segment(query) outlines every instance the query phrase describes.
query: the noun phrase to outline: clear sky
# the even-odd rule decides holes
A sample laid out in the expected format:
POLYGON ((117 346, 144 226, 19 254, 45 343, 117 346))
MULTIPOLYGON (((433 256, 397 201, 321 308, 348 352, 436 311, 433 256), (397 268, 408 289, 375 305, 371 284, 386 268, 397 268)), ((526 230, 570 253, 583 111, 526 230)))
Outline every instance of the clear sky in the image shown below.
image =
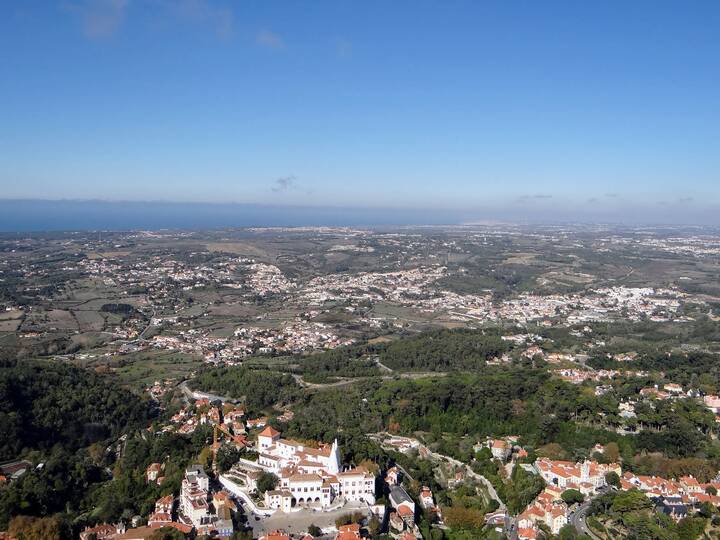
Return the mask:
POLYGON ((633 213, 661 220, 664 215, 717 216, 720 205, 720 3, 716 1, 474 1, 72 0, 19 2, 0 0, 0 198, 14 198, 190 201, 479 210, 490 208, 609 216, 633 213))

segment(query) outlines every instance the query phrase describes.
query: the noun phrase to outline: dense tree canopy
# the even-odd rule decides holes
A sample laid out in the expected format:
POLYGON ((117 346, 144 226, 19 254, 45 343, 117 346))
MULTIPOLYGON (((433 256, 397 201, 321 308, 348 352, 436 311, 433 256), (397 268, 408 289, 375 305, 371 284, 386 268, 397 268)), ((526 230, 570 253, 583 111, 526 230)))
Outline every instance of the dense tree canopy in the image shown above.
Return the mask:
POLYGON ((261 409, 282 401, 290 400, 297 395, 298 386, 291 375, 260 370, 252 370, 242 367, 224 367, 207 369, 198 373, 197 377, 189 383, 192 388, 210 392, 234 399, 242 399, 249 408, 261 409))
POLYGON ((65 449, 72 450, 119 434, 128 428, 145 424, 149 417, 149 403, 116 386, 107 379, 88 371, 57 362, 34 360, 8 362, 0 371, 0 460, 15 458, 25 449, 48 449, 59 442, 65 449))
POLYGON ((404 370, 441 371, 464 370, 473 370, 483 367, 487 360, 500 356, 510 348, 498 335, 487 335, 479 331, 469 330, 447 330, 443 329, 424 333, 414 337, 391 342, 380 353, 380 358, 383 364, 393 369, 404 370))

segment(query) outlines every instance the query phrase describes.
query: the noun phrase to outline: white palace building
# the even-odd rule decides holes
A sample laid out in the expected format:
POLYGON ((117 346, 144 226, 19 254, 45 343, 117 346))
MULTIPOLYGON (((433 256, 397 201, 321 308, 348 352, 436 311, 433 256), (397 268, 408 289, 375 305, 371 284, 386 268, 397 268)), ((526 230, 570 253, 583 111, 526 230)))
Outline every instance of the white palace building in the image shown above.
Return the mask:
POLYGON ((257 464, 264 470, 278 476, 279 482, 276 489, 265 493, 265 503, 267 507, 280 509, 286 512, 297 506, 328 507, 340 497, 348 501, 362 501, 371 504, 375 504, 375 475, 363 467, 341 471, 341 463, 337 440, 331 445, 322 445, 317 448, 307 446, 297 441, 282 439, 279 432, 268 425, 258 436, 257 449, 259 454, 257 464))

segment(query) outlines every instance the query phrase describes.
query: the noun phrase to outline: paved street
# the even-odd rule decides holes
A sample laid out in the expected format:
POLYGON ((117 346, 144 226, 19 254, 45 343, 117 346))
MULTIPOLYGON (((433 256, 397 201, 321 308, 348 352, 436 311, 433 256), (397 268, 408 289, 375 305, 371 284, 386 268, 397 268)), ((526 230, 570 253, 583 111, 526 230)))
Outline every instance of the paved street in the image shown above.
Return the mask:
POLYGON ((589 509, 592 502, 591 498, 581 504, 569 517, 569 524, 573 526, 579 534, 584 534, 595 540, 600 540, 587 526, 586 520, 589 509))
POLYGON ((204 398, 208 399, 212 402, 213 401, 229 402, 233 403, 237 401, 228 397, 216 395, 211 393, 198 391, 192 391, 187 385, 188 380, 183 380, 178 386, 188 400, 193 401, 197 399, 204 398))
POLYGON ((302 510, 298 512, 289 513, 277 512, 271 516, 256 521, 254 515, 248 514, 248 525, 253 528, 253 536, 258 537, 265 533, 278 529, 284 530, 288 533, 302 533, 307 532, 308 527, 313 524, 323 529, 335 527, 335 520, 344 515, 358 511, 369 514, 369 510, 366 504, 362 503, 349 503, 339 509, 327 512, 315 511, 308 509, 302 510))

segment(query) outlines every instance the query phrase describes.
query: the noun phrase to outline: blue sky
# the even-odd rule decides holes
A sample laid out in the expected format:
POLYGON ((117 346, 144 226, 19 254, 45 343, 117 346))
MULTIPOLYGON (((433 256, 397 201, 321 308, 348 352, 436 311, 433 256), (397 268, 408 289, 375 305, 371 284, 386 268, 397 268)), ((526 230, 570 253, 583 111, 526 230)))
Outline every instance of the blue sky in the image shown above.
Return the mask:
POLYGON ((714 215, 720 204, 720 3, 715 1, 552 2, 372 1, 77 0, 8 2, 0 3, 0 198, 154 200, 478 210, 502 209, 602 215, 714 215))

